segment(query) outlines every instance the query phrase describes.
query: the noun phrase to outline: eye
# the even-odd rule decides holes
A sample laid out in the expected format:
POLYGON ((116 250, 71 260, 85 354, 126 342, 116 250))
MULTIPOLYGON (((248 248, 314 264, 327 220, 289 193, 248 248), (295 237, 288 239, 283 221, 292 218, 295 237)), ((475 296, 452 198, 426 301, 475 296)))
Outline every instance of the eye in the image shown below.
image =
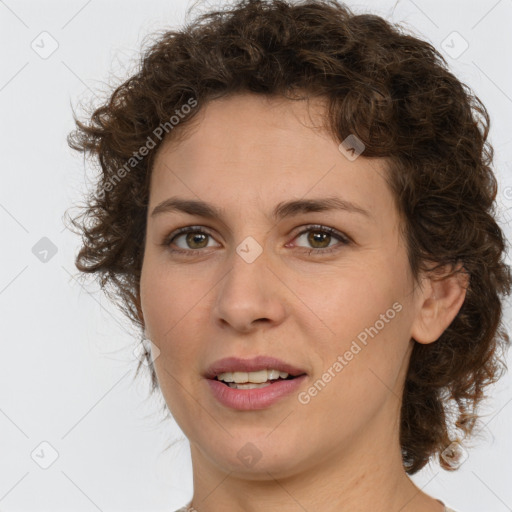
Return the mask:
POLYGON ((208 238, 212 239, 211 235, 199 226, 191 226, 187 227, 181 228, 172 233, 164 240, 162 245, 167 246, 171 252, 180 253, 190 255, 197 249, 203 249, 208 247, 208 238), (183 237, 185 247, 180 247, 179 244, 177 249, 170 247, 174 242, 183 237))
POLYGON ((306 242, 314 247, 308 250, 307 253, 322 254, 330 253, 340 249, 340 245, 342 246, 350 244, 349 238, 336 230, 327 226, 317 225, 309 226, 304 230, 300 232, 294 240, 298 240, 306 235, 306 242), (338 240, 339 244, 330 245, 333 239, 338 240))
MULTIPOLYGON (((205 249, 213 246, 208 244, 209 239, 213 239, 212 235, 200 226, 188 226, 179 229, 173 232, 163 240, 162 245, 166 247, 173 253, 183 254, 189 256, 197 255, 200 249, 205 249), (178 245, 176 241, 182 238, 185 246, 178 245)), ((300 232, 293 240, 298 240, 308 234, 305 241, 314 247, 305 251, 309 254, 328 254, 340 249, 340 247, 351 243, 350 239, 340 232, 330 227, 319 225, 312 225, 300 232), (338 244, 330 245, 334 240, 338 240, 338 244)))

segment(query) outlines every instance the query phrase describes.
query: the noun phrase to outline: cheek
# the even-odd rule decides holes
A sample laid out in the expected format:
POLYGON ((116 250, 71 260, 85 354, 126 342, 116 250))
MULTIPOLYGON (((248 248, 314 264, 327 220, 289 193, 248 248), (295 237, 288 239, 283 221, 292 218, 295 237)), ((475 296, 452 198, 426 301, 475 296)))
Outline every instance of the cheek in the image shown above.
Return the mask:
POLYGON ((146 336, 160 348, 160 354, 155 363, 155 369, 158 377, 167 383, 167 387, 175 388, 172 377, 182 379, 184 374, 193 375, 197 373, 198 360, 197 355, 201 351, 200 343, 204 338, 204 321, 205 309, 208 305, 207 289, 203 281, 194 279, 175 268, 159 264, 154 264, 149 257, 143 266, 141 278, 141 304, 146 326, 146 336))
POLYGON ((161 350, 154 366, 161 392, 174 418, 182 424, 186 422, 191 410, 195 407, 188 394, 183 392, 184 387, 189 390, 192 386, 186 381, 187 375, 194 374, 198 350, 193 341, 202 338, 193 331, 202 323, 194 319, 198 307, 197 302, 198 298, 186 279, 180 278, 178 272, 153 264, 149 257, 144 263, 141 276, 141 302, 146 328, 146 335, 161 350))
POLYGON ((339 393, 344 396, 366 396, 372 401, 372 384, 378 384, 379 378, 388 386, 393 388, 403 367, 404 360, 410 347, 410 336, 411 318, 410 295, 407 291, 407 274, 404 269, 397 266, 401 260, 383 260, 370 265, 367 258, 362 264, 350 266, 350 271, 339 270, 330 276, 314 281, 301 281, 297 295, 307 297, 311 322, 308 328, 312 330, 313 323, 319 330, 315 337, 310 331, 311 346, 318 357, 317 372, 328 380, 330 376, 323 373, 329 370, 337 376, 331 380, 339 383, 331 386, 333 394, 339 393))
POLYGON ((186 316, 193 308, 195 295, 189 281, 180 277, 179 273, 174 269, 158 263, 150 256, 144 260, 141 276, 141 306, 143 313, 148 337, 154 341, 164 341, 168 339, 179 325, 180 319, 186 316))
MULTIPOLYGON (((319 430, 350 433, 361 429, 385 409, 394 410, 399 406, 403 378, 406 371, 410 346, 407 335, 407 320, 400 316, 405 310, 397 311, 391 306, 382 310, 389 323, 364 311, 357 316, 348 314, 343 315, 344 325, 340 322, 337 336, 316 345, 322 363, 317 366, 315 376, 306 392, 300 398, 309 422, 313 422, 319 430)), ((374 310, 380 314, 380 309, 374 310)))
MULTIPOLYGON (((393 271, 381 265, 379 268, 361 264, 360 266, 353 265, 348 268, 334 269, 330 274, 303 279, 297 284, 295 289, 296 295, 304 301, 308 307, 311 318, 316 318, 316 322, 323 330, 330 345, 333 339, 344 340, 350 340, 377 322, 381 325, 380 317, 388 311, 396 301, 402 303, 404 298, 403 287, 399 280, 391 280, 386 276, 393 275, 393 271)), ((385 319, 397 316, 392 309, 385 319)))

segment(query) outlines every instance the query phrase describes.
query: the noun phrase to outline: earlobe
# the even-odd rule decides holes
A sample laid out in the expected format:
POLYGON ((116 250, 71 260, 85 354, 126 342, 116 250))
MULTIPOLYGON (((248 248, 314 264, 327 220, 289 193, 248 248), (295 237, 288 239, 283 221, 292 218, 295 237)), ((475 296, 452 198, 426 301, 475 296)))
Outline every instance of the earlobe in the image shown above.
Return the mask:
POLYGON ((412 326, 411 337, 419 343, 426 344, 435 342, 450 325, 462 306, 466 295, 466 290, 469 284, 469 275, 461 265, 454 271, 445 271, 442 276, 430 276, 425 278, 426 282, 420 293, 420 299, 419 309, 412 326))

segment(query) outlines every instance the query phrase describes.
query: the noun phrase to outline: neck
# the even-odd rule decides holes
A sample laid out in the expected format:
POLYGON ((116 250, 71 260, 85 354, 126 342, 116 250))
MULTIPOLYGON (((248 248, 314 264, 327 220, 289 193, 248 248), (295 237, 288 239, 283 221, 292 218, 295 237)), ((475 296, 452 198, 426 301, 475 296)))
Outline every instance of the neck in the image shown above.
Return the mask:
POLYGON ((443 512, 444 506, 418 489, 403 470, 395 412, 369 426, 320 460, 304 469, 284 476, 263 468, 249 477, 220 467, 212 462, 196 444, 191 443, 194 484, 192 505, 197 512, 262 512, 272 510, 283 512, 296 512, 300 510, 321 510, 325 512, 390 512, 443 512))

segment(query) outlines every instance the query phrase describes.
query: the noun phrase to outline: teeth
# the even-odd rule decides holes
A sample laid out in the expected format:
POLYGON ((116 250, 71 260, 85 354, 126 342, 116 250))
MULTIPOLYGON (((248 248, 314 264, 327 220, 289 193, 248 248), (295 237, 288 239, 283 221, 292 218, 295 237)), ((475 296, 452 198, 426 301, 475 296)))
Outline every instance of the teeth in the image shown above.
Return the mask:
POLYGON ((288 377, 288 373, 279 371, 274 369, 266 370, 267 369, 254 372, 228 372, 222 373, 217 376, 218 380, 221 380, 227 383, 235 383, 239 384, 246 383, 250 383, 259 384, 267 382, 269 380, 274 380, 279 378, 285 379, 288 377))
POLYGON ((232 388, 239 389, 253 389, 266 387, 271 385, 271 383, 270 382, 266 382, 258 384, 254 383, 244 383, 240 384, 236 383, 228 383, 228 386, 232 388))

